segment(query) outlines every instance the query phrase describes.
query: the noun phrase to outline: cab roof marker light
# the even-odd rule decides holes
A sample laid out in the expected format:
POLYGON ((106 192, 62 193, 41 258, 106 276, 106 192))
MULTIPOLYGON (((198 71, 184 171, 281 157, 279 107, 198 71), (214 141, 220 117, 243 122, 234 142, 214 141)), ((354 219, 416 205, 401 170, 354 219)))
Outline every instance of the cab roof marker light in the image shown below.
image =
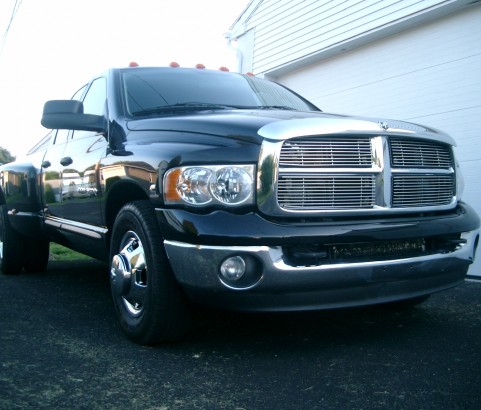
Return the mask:
POLYGON ((228 72, 230 71, 227 67, 223 66, 222 65, 219 69, 219 71, 228 72))
POLYGON ((174 61, 170 63, 169 66, 173 68, 177 68, 180 67, 179 63, 178 63, 174 61))
POLYGON ((248 72, 244 75, 254 77, 255 76, 254 73, 250 72, 248 72))
POLYGON ((200 69, 204 69, 206 68, 205 65, 204 65, 200 63, 198 64, 197 65, 196 63, 195 68, 200 69))
POLYGON ((136 62, 130 62, 129 65, 129 67, 137 67, 140 65, 136 62))

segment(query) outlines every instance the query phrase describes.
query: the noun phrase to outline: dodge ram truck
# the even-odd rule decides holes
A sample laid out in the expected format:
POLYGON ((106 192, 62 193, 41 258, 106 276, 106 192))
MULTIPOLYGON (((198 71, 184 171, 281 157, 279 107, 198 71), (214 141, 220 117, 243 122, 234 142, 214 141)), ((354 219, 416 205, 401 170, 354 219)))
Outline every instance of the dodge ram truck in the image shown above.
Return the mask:
POLYGON ((249 75, 214 70, 165 67, 129 67, 109 69, 78 90, 70 100, 46 101, 40 123, 51 131, 21 159, 0 167, 0 269, 3 274, 44 271, 48 265, 50 241, 58 243, 107 263, 113 302, 122 331, 136 343, 149 345, 179 339, 188 331, 193 306, 203 304, 219 308, 250 311, 281 311, 326 309, 371 305, 415 306, 432 294, 462 283, 478 246, 480 221, 474 210, 462 201, 463 181, 450 136, 435 129, 402 121, 328 114, 282 85, 249 75))

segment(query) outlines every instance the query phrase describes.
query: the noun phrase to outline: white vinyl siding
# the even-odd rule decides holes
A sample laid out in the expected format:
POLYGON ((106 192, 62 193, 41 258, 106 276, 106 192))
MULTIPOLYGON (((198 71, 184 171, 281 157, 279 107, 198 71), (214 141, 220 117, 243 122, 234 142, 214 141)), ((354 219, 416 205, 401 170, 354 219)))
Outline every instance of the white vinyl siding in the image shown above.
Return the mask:
POLYGON ((337 45, 346 43, 360 37, 387 29, 402 21, 408 20, 434 9, 464 3, 466 1, 418 0, 346 0, 342 1, 332 0, 260 0, 252 15, 244 20, 241 28, 234 25, 234 32, 241 31, 255 30, 255 39, 253 45, 253 66, 247 69, 259 73, 265 73, 292 62, 321 52, 337 45))

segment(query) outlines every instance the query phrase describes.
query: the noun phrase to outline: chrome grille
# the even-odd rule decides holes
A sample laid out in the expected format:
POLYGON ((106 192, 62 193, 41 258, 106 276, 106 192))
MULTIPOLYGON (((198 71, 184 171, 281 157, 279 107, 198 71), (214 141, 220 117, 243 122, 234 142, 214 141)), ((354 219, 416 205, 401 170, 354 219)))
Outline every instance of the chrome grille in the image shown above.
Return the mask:
POLYGON ((277 142, 265 142, 260 167, 258 199, 262 211, 272 215, 295 214, 314 214, 318 212, 323 215, 338 215, 356 213, 407 212, 446 209, 454 206, 456 199, 456 181, 454 159, 451 146, 447 143, 425 138, 405 137, 382 135, 342 135, 338 137, 330 135, 325 137, 316 136, 308 137, 296 137, 277 142), (279 171, 275 174, 269 171, 276 162, 279 171), (273 185, 274 189, 270 191, 269 180, 273 185))
POLYGON ((424 168, 443 168, 448 169, 454 166, 452 152, 450 146, 432 141, 412 140, 397 138, 391 138, 390 142, 391 152, 391 161, 393 167, 424 168))
POLYGON ((369 137, 358 137, 356 138, 305 138, 293 139, 285 142, 282 147, 280 157, 280 166, 313 167, 371 167, 371 141, 369 137))
POLYGON ((288 210, 311 209, 335 209, 370 208, 374 205, 375 193, 375 185, 373 176, 314 176, 296 176, 280 177, 278 184, 278 202, 281 207, 288 210))
POLYGON ((437 206, 450 204, 455 193, 455 183, 453 175, 397 175, 393 177, 393 184, 392 207, 399 207, 437 206))

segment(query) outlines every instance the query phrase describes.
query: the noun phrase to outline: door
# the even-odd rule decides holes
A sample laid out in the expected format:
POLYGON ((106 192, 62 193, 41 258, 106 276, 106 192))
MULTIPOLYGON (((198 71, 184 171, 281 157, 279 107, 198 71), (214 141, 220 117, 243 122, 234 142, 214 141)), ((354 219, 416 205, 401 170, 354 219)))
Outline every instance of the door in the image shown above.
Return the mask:
MULTIPOLYGON (((82 233, 88 233, 93 228, 102 226, 100 202, 100 188, 98 166, 101 157, 105 155, 107 147, 107 141, 105 136, 96 132, 84 131, 58 130, 54 146, 48 151, 43 164, 50 165, 44 172, 44 184, 51 186, 52 194, 46 199, 46 216, 48 224, 82 233), (93 227, 83 226, 84 224, 91 225, 93 227)), ((105 115, 106 95, 106 80, 102 76, 91 83, 83 100, 84 106, 84 113, 100 115, 105 115)), ((78 92, 73 99, 78 99, 78 92)))

